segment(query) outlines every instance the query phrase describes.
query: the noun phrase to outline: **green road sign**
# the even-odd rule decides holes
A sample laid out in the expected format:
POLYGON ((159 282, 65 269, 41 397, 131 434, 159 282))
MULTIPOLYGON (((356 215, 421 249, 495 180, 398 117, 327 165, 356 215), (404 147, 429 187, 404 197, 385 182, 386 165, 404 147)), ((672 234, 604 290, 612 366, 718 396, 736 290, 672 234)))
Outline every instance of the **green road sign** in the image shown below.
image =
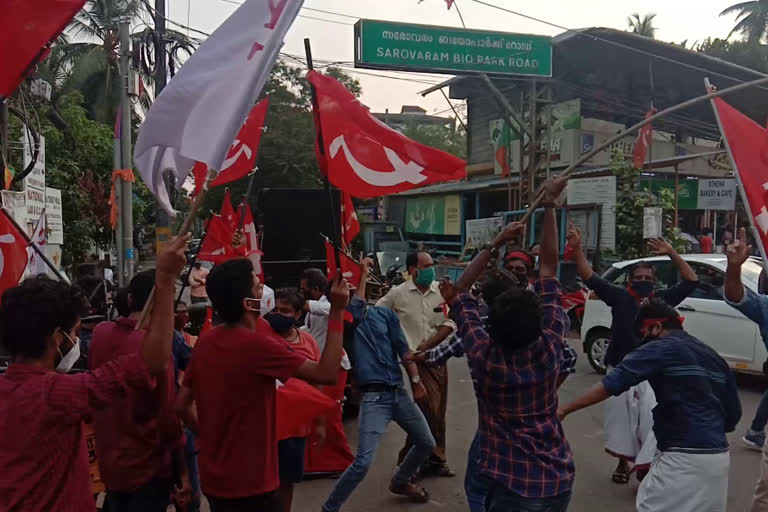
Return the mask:
POLYGON ((355 67, 456 74, 471 73, 505 74, 544 77, 552 77, 552 46, 550 37, 542 36, 409 24, 364 19, 355 23, 355 67))

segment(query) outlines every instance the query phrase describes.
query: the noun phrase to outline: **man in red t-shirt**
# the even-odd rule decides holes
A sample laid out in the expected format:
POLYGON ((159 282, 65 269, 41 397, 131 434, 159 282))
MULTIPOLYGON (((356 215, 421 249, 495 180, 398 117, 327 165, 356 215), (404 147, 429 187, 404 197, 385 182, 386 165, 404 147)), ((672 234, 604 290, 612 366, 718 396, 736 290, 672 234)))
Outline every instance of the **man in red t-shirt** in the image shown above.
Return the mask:
MULTIPOLYGON (((107 489, 107 501, 110 512, 165 512, 170 502, 173 484, 178 479, 182 484, 179 494, 188 500, 191 488, 184 457, 182 429, 174 408, 176 392, 175 374, 173 362, 170 357, 161 384, 151 391, 131 391, 108 407, 93 413, 96 451, 101 477, 107 489)), ((145 334, 144 330, 136 330, 135 326, 155 284, 155 272, 151 270, 139 273, 130 280, 128 300, 131 313, 112 322, 103 322, 94 328, 88 359, 90 369, 95 370, 121 356, 140 352, 145 334)))
POLYGON ((334 384, 342 357, 343 313, 350 297, 346 280, 335 281, 331 291, 331 308, 328 338, 319 362, 310 361, 290 348, 260 315, 268 308, 262 308, 261 299, 263 289, 249 259, 236 259, 216 266, 208 276, 206 286, 209 299, 223 323, 201 336, 196 345, 177 399, 177 410, 187 426, 199 436, 199 465, 202 490, 207 496, 212 512, 229 511, 244 511, 281 512, 280 502, 275 493, 279 486, 278 461, 275 416, 276 378, 284 382, 293 377, 320 384, 334 384))
POLYGON ((85 299, 77 289, 63 282, 40 276, 30 278, 4 292, 0 306, 0 337, 14 359, 0 379, 0 490, 0 510, 32 512, 64 511, 95 512, 96 506, 92 495, 85 435, 84 420, 93 413, 125 395, 128 389, 148 389, 155 385, 153 377, 162 378, 171 355, 173 334, 173 303, 175 282, 186 261, 187 236, 168 243, 157 258, 155 300, 148 328, 143 338, 141 350, 118 358, 91 372, 66 375, 79 356, 78 332, 85 299))

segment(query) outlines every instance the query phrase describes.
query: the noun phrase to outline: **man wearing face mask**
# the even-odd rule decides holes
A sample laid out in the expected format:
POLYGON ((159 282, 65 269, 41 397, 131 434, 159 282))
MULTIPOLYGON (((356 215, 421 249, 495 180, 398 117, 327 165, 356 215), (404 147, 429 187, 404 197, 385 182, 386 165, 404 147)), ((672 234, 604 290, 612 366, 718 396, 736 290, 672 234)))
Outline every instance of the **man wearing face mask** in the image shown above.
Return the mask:
POLYGON ((140 349, 88 372, 64 376, 79 356, 78 332, 81 312, 85 303, 83 295, 73 286, 41 276, 33 277, 4 292, 0 309, 0 339, 15 360, 0 378, 0 465, 4 474, 0 481, 0 511, 95 511, 84 431, 84 419, 122 398, 130 389, 145 390, 159 387, 171 355, 173 327, 173 301, 175 282, 186 261, 184 254, 189 237, 185 236, 169 242, 157 258, 155 299, 151 318, 140 349))
MULTIPOLYGON (((393 289, 378 301, 376 305, 393 309, 397 315, 411 350, 423 352, 432 349, 448 338, 455 331, 455 323, 448 318, 435 276, 434 262, 427 252, 410 253, 406 259, 406 266, 411 279, 393 289)), ((418 375, 411 380, 415 384, 423 383, 427 392, 426 399, 417 401, 428 422, 436 443, 432 455, 422 468, 422 473, 450 477, 456 474, 448 467, 446 456, 446 417, 448 384, 447 367, 432 368, 417 363, 418 375)), ((413 440, 408 438, 404 447, 399 453, 398 462, 401 463, 413 445, 413 440)))
MULTIPOLYGON (((577 265, 577 269, 586 286, 612 309, 611 339, 604 361, 608 368, 615 367, 638 346, 639 341, 632 327, 641 303, 655 297, 672 307, 677 306, 694 291, 699 279, 693 270, 664 239, 652 239, 648 242, 653 255, 668 255, 679 271, 681 280, 678 284, 658 294, 654 292, 656 277, 654 267, 650 264, 642 262, 635 265, 629 270, 630 279, 626 288, 614 285, 594 273, 582 249, 581 242, 581 231, 573 226, 568 233, 568 242, 577 265)), ((604 424, 606 452, 620 460, 612 476, 613 482, 623 484, 628 483, 634 461, 639 478, 644 475, 655 451, 655 440, 653 436, 651 411, 656 404, 652 389, 647 382, 640 382, 625 393, 609 398, 606 403, 604 424)))
POLYGON ((342 356, 343 314, 350 297, 346 280, 335 281, 331 289, 331 305, 327 343, 317 363, 290 348, 263 317, 274 308, 274 294, 261 284, 249 259, 236 259, 216 266, 208 276, 206 286, 208 295, 222 323, 202 335, 196 345, 177 398, 177 411, 184 422, 199 438, 199 466, 202 489, 209 501, 212 512, 227 511, 247 511, 278 512, 283 509, 276 493, 279 483, 276 422, 276 380, 286 381, 292 377, 319 384, 334 384, 342 356))
MULTIPOLYGON (((95 412, 93 418, 97 456, 103 481, 107 490, 107 502, 110 509, 119 512, 164 512, 170 503, 174 480, 179 479, 182 484, 180 492, 187 499, 192 492, 185 461, 182 429, 174 408, 176 392, 176 367, 172 351, 163 380, 154 390, 144 392, 136 391, 128 392, 124 398, 113 401, 110 407, 95 412), (174 467, 180 474, 175 474, 174 467)), ((145 332, 135 328, 155 284, 155 271, 149 270, 133 276, 128 288, 128 302, 131 313, 112 322, 103 322, 95 328, 90 346, 89 365, 91 370, 95 370, 122 356, 140 352, 145 332)), ((183 338, 179 341, 174 331, 174 352, 178 351, 178 344, 184 345, 183 338)))
POLYGON ((561 420, 570 413, 621 394, 644 381, 649 382, 659 403, 654 410, 654 429, 659 450, 637 493, 636 504, 638 512, 664 511, 687 512, 725 512, 727 508, 729 461, 728 443, 725 434, 734 430, 741 417, 741 406, 735 381, 726 361, 713 350, 683 330, 683 320, 671 306, 655 299, 642 306, 633 325, 643 344, 627 355, 600 383, 558 411, 561 420))

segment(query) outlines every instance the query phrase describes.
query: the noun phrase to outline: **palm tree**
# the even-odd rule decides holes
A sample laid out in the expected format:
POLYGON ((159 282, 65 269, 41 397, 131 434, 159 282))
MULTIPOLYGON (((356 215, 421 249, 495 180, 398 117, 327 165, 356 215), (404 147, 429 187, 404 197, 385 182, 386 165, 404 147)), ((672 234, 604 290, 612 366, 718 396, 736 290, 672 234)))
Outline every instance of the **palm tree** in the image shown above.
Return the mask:
POLYGON ((737 3, 727 8, 720 13, 720 16, 728 16, 736 13, 737 23, 728 35, 729 39, 734 33, 739 33, 745 36, 749 42, 761 42, 768 32, 768 0, 756 0, 737 3))
MULTIPOLYGON (((139 99, 145 109, 151 102, 149 91, 155 71, 153 53, 156 45, 162 44, 167 52, 171 76, 181 60, 192 53, 197 42, 176 31, 166 30, 162 38, 153 30, 145 18, 147 14, 154 16, 146 0, 88 0, 83 9, 74 17, 67 30, 70 38, 80 40, 60 45, 65 60, 70 66, 68 84, 81 91, 88 101, 90 114, 94 119, 108 124, 112 122, 119 102, 121 82, 119 78, 119 24, 125 20, 148 27, 131 35, 135 55, 139 56, 139 62, 134 62, 134 66, 139 65, 141 77, 144 87, 139 99)), ((154 19, 148 21, 153 24, 154 19)))
POLYGON ((657 15, 653 13, 647 14, 641 17, 637 12, 627 18, 629 28, 633 33, 653 39, 655 35, 656 28, 653 25, 653 21, 657 15))

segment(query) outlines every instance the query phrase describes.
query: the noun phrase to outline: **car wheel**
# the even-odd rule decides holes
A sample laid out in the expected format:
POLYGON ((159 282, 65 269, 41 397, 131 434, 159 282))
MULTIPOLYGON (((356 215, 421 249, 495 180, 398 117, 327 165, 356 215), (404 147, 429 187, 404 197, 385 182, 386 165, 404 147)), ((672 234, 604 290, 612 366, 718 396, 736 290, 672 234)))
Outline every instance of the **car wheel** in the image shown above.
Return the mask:
POLYGON ((590 332, 585 343, 585 350, 590 364, 597 373, 606 374, 606 368, 604 360, 610 340, 610 331, 605 329, 599 329, 590 332))

